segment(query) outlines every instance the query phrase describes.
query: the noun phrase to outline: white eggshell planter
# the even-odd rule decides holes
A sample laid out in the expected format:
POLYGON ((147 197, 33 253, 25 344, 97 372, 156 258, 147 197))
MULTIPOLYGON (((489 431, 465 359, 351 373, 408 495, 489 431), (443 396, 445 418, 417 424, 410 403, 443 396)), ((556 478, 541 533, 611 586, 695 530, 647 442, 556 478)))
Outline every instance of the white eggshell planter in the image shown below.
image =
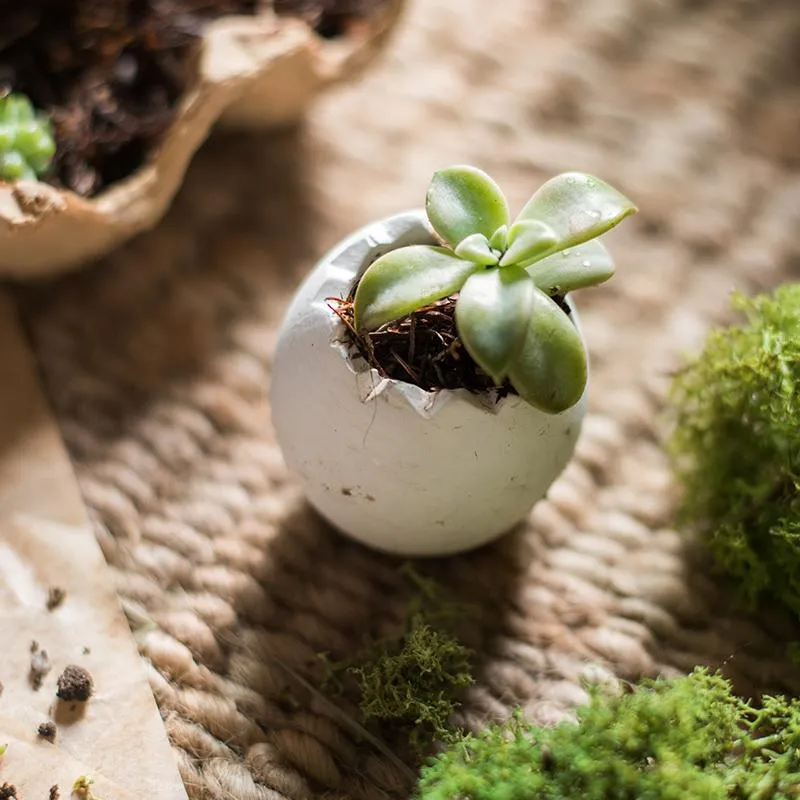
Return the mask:
MULTIPOLYGON (((323 258, 300 286, 283 320, 273 363, 271 397, 273 423, 287 466, 298 476, 310 504, 342 533, 378 550, 406 556, 442 556, 473 549, 504 534, 524 520, 571 459, 585 412, 586 392, 574 407, 556 416, 542 413, 514 395, 499 399, 477 396, 465 390, 430 392, 404 382, 383 378, 344 343, 345 328, 331 308, 331 297, 345 298, 370 262, 395 247, 433 242, 424 211, 410 211, 373 224, 353 234, 323 258)), ((571 316, 580 333, 576 313, 571 316)))

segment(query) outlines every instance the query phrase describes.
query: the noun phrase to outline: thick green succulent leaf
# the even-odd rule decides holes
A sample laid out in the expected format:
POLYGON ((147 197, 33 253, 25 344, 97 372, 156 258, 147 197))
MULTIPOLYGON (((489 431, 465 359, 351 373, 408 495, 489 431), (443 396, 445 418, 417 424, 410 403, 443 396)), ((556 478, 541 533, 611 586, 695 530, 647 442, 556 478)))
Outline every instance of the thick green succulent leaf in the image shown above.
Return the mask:
POLYGON ((520 353, 511 365, 509 377, 512 384, 522 398, 538 409, 553 414, 563 412, 576 404, 584 391, 587 379, 587 358, 581 338, 568 316, 549 297, 535 288, 532 295, 532 309, 526 337, 520 353))
POLYGON ((29 99, 24 95, 17 93, 13 93, 0 98, 0 118, 4 122, 11 123, 15 123, 31 121, 35 119, 35 111, 29 99))
POLYGON ((431 224, 439 236, 454 248, 472 234, 479 233, 490 239, 497 229, 509 222, 508 206, 502 191, 490 177, 479 169, 469 166, 456 166, 435 172, 427 193, 426 210, 431 224))
POLYGON ((510 264, 519 264, 537 258, 553 249, 559 243, 559 238, 555 231, 547 224, 539 220, 519 220, 512 225, 508 234, 508 247, 500 262, 500 266, 506 266, 510 264))
POLYGON ((510 365, 520 352, 528 332, 534 286, 533 282, 523 269, 513 266, 506 269, 493 269, 480 271, 470 276, 462 288, 456 306, 455 317, 459 336, 470 356, 498 385, 502 384, 508 373, 510 365))
POLYGON ((36 180, 36 173, 30 168, 21 154, 14 150, 0 153, 0 180, 8 181, 25 180, 36 180))
POLYGON ((591 240, 573 248, 552 255, 535 263, 526 269, 538 288, 547 293, 557 290, 563 293, 602 283, 614 275, 614 264, 608 249, 598 240, 591 240))
POLYGON ((497 229, 491 237, 489 241, 491 247, 502 252, 506 250, 508 241, 508 225, 503 225, 497 229))
POLYGON ((14 134, 13 146, 24 158, 33 171, 39 174, 45 172, 51 162, 56 150, 56 143, 49 130, 49 126, 46 121, 38 120, 19 124, 14 134))
POLYGON ((366 270, 359 283, 354 300, 355 327, 360 330, 374 330, 387 323, 407 315, 425 305, 441 299, 459 291, 468 277, 481 267, 477 264, 457 257, 444 248, 422 245, 414 245, 394 250, 380 257, 366 270))
POLYGON ((559 175, 549 180, 538 189, 521 211, 517 221, 535 219, 546 223, 552 227, 559 239, 557 249, 561 250, 575 246, 605 233, 614 227, 626 217, 636 212, 637 208, 627 197, 606 183, 593 176, 577 172, 571 172, 559 175))
POLYGON ((480 265, 485 266, 491 266, 498 264, 498 255, 490 246, 489 242, 485 236, 480 233, 475 233, 467 237, 458 244, 454 251, 456 255, 480 265))

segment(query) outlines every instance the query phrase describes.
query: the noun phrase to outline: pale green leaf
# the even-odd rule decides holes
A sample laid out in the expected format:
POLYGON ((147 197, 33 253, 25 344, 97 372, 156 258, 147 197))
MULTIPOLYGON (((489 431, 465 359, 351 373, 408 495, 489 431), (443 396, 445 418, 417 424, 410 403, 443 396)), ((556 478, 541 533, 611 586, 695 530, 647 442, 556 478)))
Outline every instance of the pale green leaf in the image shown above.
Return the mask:
POLYGON ((511 363, 518 355, 526 338, 535 286, 525 270, 512 266, 506 269, 492 269, 478 272, 470 276, 462 288, 456 306, 455 317, 459 336, 470 356, 498 385, 502 384, 511 363))
POLYGON ((498 228, 509 223, 508 207, 502 191, 491 178, 479 169, 469 166, 455 166, 435 172, 427 193, 426 209, 429 220, 434 229, 444 241, 454 247, 472 234, 479 233, 490 239, 498 228))
POLYGON ((636 212, 637 208, 628 198, 606 183, 593 176, 577 172, 572 172, 559 175, 544 183, 531 198, 520 213, 518 220, 536 219, 546 223, 552 227, 559 239, 557 249, 561 250, 575 246, 605 233, 614 227, 626 217, 636 212))
POLYGON ((489 242, 483 234, 477 233, 467 237, 458 244, 454 251, 457 256, 466 259, 483 266, 490 266, 498 264, 498 255, 490 246, 489 242))
POLYGON ((511 227, 508 234, 508 248, 499 262, 501 267, 513 264, 519 264, 539 257, 543 254, 552 250, 559 240, 558 236, 554 230, 547 224, 538 220, 521 220, 514 223, 511 227))
POLYGON ((502 252, 506 250, 508 241, 508 225, 503 225, 498 228, 490 238, 490 246, 494 249, 502 252))
POLYGON ((12 93, 0 99, 0 117, 4 122, 13 123, 32 121, 35 116, 35 111, 29 99, 24 95, 17 93, 12 93))
POLYGON ((509 370, 510 381, 521 397, 535 407, 548 413, 560 413, 574 406, 580 398, 585 388, 587 379, 587 360, 585 350, 579 334, 569 318, 554 301, 535 288, 532 295, 532 308, 529 325, 523 347, 509 370))
POLYGON ((413 245, 394 250, 380 257, 367 269, 359 282, 354 301, 355 326, 360 330, 374 330, 387 323, 405 316, 427 304, 441 299, 459 291, 468 277, 481 267, 471 262, 457 257, 444 248, 422 245, 413 245))
POLYGON ((598 240, 591 240, 573 248, 552 255, 528 267, 528 272, 538 287, 547 294, 555 290, 564 293, 602 283, 614 275, 614 264, 608 249, 598 240))

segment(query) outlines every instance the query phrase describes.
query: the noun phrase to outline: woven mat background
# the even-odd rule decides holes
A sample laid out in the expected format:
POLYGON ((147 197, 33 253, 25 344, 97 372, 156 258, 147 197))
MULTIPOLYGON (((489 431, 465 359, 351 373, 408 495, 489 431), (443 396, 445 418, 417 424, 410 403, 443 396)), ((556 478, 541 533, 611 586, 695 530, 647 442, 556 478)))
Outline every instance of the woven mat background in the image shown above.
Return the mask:
MULTIPOLYGON (((192 798, 255 800, 318 797, 377 798, 407 794, 410 777, 351 735, 328 706, 304 692, 275 659, 313 681, 321 675, 316 653, 349 654, 368 636, 398 630, 407 596, 395 562, 339 538, 308 512, 282 462, 269 424, 268 389, 276 328, 290 293, 318 256, 356 226, 421 202, 432 170, 466 160, 493 173, 517 208, 543 179, 566 168, 593 171, 635 197, 642 212, 612 235, 620 271, 611 283, 578 298, 593 358, 591 409, 574 461, 523 531, 479 552, 428 566, 449 589, 483 603, 486 613, 471 642, 480 653, 479 682, 468 695, 463 717, 471 726, 503 717, 519 704, 540 722, 561 720, 583 696, 578 683, 587 666, 629 679, 723 663, 743 691, 800 687, 800 674, 783 659, 781 643, 799 634, 784 619, 738 613, 730 595, 672 528, 675 496, 662 448, 664 388, 682 353, 698 346, 709 324, 726 317, 729 290, 766 288, 800 276, 800 16, 795 0, 596 0, 416 0, 390 53, 360 84, 323 99, 302 129, 271 136, 216 136, 199 155, 165 223, 84 274, 19 292, 24 314, 100 540, 125 601, 159 626, 140 637, 150 676, 192 798)), ((354 715, 353 697, 338 704, 354 715)))

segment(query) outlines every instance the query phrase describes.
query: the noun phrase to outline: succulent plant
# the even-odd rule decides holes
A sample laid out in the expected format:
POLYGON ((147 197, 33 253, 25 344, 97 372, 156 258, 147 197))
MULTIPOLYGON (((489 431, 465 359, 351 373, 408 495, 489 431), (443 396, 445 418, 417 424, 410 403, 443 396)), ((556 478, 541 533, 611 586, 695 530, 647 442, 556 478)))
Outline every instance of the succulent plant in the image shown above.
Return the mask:
POLYGON ((563 173, 547 181, 530 199, 512 223, 507 202, 498 185, 485 173, 472 166, 454 166, 435 173, 427 193, 426 208, 428 219, 442 245, 412 245, 391 250, 369 266, 358 283, 354 299, 354 322, 359 333, 375 330, 436 301, 457 294, 455 317, 458 334, 468 354, 499 387, 507 380, 524 400, 547 413, 563 412, 579 401, 587 381, 587 359, 582 339, 566 313, 553 298, 609 280, 615 270, 610 254, 597 238, 638 210, 628 198, 596 177, 578 172, 563 173))
POLYGON ((0 179, 5 181, 34 180, 46 172, 52 161, 56 148, 51 122, 46 115, 36 112, 29 99, 22 94, 12 93, 0 98, 0 179))

